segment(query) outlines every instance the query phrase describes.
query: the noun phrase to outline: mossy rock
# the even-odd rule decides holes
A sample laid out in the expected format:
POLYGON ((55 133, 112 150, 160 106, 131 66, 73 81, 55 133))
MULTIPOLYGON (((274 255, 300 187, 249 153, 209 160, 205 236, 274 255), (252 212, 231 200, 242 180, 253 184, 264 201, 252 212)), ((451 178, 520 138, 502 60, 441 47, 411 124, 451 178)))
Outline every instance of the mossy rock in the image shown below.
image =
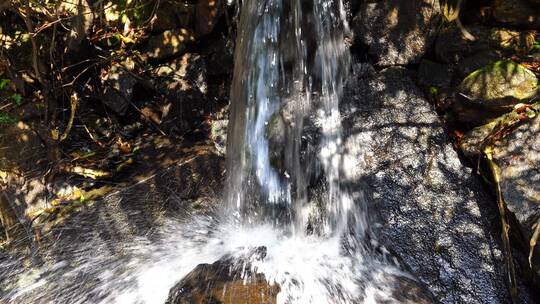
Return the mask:
POLYGON ((465 100, 477 106, 481 106, 491 110, 499 110, 503 111, 512 109, 513 106, 519 103, 528 103, 538 93, 538 80, 534 73, 519 64, 512 61, 497 61, 473 72, 462 81, 458 88, 458 93, 465 100))

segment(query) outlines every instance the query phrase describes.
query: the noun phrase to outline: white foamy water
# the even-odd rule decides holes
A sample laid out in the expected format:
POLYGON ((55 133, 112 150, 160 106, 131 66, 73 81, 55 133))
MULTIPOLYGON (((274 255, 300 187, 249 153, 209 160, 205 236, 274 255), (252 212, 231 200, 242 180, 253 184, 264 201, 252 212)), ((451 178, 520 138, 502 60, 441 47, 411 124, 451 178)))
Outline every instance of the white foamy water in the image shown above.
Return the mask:
POLYGON ((269 282, 280 284, 278 303, 372 303, 377 298, 388 297, 385 281, 393 275, 403 275, 398 269, 371 258, 367 259, 365 253, 357 248, 353 251, 347 249, 340 237, 322 238, 314 236, 286 236, 268 224, 251 228, 244 228, 231 224, 220 224, 212 217, 198 217, 181 225, 171 223, 165 226, 158 239, 150 242, 141 238, 132 244, 126 244, 121 256, 104 255, 97 243, 76 249, 54 264, 28 270, 13 276, 8 290, 4 290, 0 300, 9 303, 137 303, 151 304, 164 303, 172 287, 200 263, 212 263, 227 255, 240 258, 254 248, 266 247, 266 258, 250 260, 252 269, 264 274, 269 282))

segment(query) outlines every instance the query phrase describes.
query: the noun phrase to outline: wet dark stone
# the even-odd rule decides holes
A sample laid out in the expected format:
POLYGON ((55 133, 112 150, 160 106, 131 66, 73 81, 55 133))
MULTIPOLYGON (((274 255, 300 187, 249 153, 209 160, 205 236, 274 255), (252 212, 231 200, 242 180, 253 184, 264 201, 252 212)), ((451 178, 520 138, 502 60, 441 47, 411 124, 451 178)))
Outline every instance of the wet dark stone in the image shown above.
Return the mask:
MULTIPOLYGON (((260 304, 275 304, 280 290, 278 285, 268 283, 263 274, 251 272, 250 264, 240 259, 227 256, 212 264, 200 264, 171 289, 166 304, 208 304, 212 303, 227 304, 245 303, 260 304)), ((260 247, 255 249, 250 256, 256 256, 253 258, 264 258, 266 251, 266 247, 260 247)))

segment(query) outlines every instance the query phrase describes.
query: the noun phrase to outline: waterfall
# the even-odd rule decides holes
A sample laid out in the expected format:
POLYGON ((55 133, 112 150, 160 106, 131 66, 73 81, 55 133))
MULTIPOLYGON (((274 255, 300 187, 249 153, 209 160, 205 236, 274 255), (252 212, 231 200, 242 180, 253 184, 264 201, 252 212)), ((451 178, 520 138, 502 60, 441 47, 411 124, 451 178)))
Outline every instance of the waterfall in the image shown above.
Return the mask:
POLYGON ((29 269, 22 268, 23 262, 15 259, 2 263, 6 270, 0 277, 0 286, 7 291, 0 295, 0 302, 21 303, 164 303, 171 288, 199 264, 216 262, 226 256, 235 258, 255 272, 262 273, 269 283, 279 285, 278 303, 393 303, 392 278, 406 275, 386 259, 383 248, 371 249, 377 245, 373 237, 367 238, 368 232, 366 209, 360 195, 354 196, 343 183, 346 164, 342 144, 343 136, 339 106, 351 62, 347 44, 349 32, 342 0, 243 0, 241 9, 235 55, 227 149, 227 187, 222 210, 216 215, 196 215, 186 220, 170 219, 147 239, 143 237, 114 244, 119 249, 115 251, 108 249, 114 240, 104 241, 99 236, 102 223, 77 223, 98 235, 80 243, 58 242, 61 254, 58 261, 29 269), (265 248, 265 258, 245 261, 246 253, 261 247, 265 248))
POLYGON ((229 125, 228 160, 228 171, 229 177, 227 198, 229 210, 237 220, 247 225, 252 225, 269 222, 278 227, 298 233, 304 233, 310 214, 309 182, 322 174, 326 187, 326 194, 322 199, 322 233, 329 235, 345 229, 351 216, 356 218, 358 223, 365 227, 365 218, 353 210, 353 201, 340 183, 343 163, 341 150, 342 136, 339 102, 350 65, 350 57, 346 43, 348 28, 343 3, 339 0, 290 1, 269 0, 265 1, 243 1, 236 47, 234 76, 231 92, 231 117, 229 125), (318 150, 318 155, 313 155, 312 150, 318 150))

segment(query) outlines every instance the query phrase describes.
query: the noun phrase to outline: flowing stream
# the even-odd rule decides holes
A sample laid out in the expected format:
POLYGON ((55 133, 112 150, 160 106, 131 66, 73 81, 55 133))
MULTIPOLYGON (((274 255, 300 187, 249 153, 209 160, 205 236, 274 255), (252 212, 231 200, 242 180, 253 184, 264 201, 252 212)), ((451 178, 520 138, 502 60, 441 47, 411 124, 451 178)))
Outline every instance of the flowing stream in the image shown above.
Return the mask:
POLYGON ((404 274, 392 263, 387 261, 384 249, 378 246, 369 228, 364 200, 360 191, 350 192, 342 183, 344 171, 350 167, 342 156, 342 133, 339 103, 351 63, 347 43, 349 33, 342 0, 288 1, 284 0, 242 1, 235 57, 227 153, 228 182, 222 210, 215 216, 196 216, 187 220, 167 222, 151 239, 137 238, 128 241, 113 255, 106 244, 96 242, 90 237, 63 249, 64 259, 54 264, 28 270, 23 267, 20 260, 6 258, 2 265, 0 302, 17 303, 164 303, 171 287, 197 265, 216 261, 225 255, 240 256, 249 248, 266 247, 265 259, 252 261, 252 267, 265 275, 267 280, 281 285, 278 303, 372 303, 391 300, 393 292, 389 286, 390 277, 404 274))

